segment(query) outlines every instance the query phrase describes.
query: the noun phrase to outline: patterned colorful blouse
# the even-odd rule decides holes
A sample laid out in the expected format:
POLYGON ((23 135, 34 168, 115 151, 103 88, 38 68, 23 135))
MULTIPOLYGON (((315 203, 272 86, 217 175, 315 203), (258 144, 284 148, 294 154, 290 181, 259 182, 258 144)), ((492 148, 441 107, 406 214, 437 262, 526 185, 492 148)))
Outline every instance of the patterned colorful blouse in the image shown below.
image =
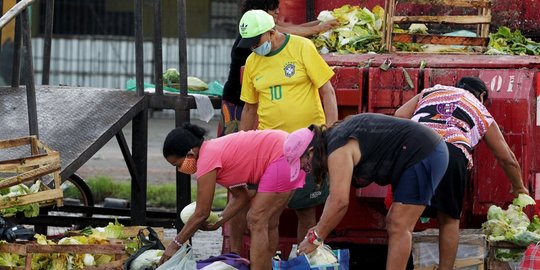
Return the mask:
POLYGON ((438 132, 446 142, 451 143, 462 150, 469 162, 468 169, 472 168, 473 164, 472 155, 472 150, 486 133, 489 127, 494 121, 494 119, 482 103, 472 94, 466 90, 449 86, 435 85, 434 87, 425 89, 421 92, 421 96, 414 113, 412 119, 413 120, 423 124, 438 132))

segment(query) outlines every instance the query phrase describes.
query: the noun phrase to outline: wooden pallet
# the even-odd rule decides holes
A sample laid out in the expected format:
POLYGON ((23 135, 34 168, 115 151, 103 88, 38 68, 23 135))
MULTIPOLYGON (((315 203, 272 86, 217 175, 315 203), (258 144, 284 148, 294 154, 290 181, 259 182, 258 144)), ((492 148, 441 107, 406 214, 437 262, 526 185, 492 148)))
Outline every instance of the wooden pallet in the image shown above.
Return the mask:
POLYGON ((488 240, 488 246, 487 269, 490 270, 511 270, 512 268, 509 263, 505 262, 498 261, 495 257, 495 251, 500 248, 517 250, 525 252, 525 251, 527 247, 519 246, 515 244, 508 242, 504 241, 490 242, 488 240))
POLYGON ((419 4, 453 8, 455 7, 468 8, 474 8, 478 10, 478 15, 440 16, 395 16, 397 5, 397 0, 385 0, 385 23, 383 29, 384 34, 383 38, 383 42, 389 52, 395 51, 393 44, 394 42, 427 44, 450 45, 475 46, 487 47, 489 40, 489 28, 491 21, 491 0, 400 0, 401 3, 419 4), (415 34, 393 33, 394 25, 402 23, 432 23, 458 25, 477 24, 477 37, 460 37, 437 35, 427 34, 429 35, 415 34))
MULTIPOLYGON (((460 269, 465 268, 469 269, 484 270, 485 266, 484 258, 487 251, 485 237, 481 231, 477 229, 461 229, 459 237, 459 245, 462 249, 466 247, 468 256, 459 258, 459 252, 454 265, 454 269, 460 269)), ((420 263, 421 257, 427 252, 432 253, 434 252, 438 259, 439 229, 427 229, 427 230, 413 233, 413 247, 412 254, 414 265, 414 270, 431 270, 438 269, 438 263, 428 265, 425 261, 420 263)))
POLYGON ((7 140, 0 140, 0 151, 7 151, 11 148, 21 148, 28 147, 30 152, 28 156, 12 159, 4 160, 0 160, 0 176, 7 176, 0 183, 0 189, 4 189, 22 183, 33 183, 42 177, 49 176, 54 179, 54 187, 52 190, 43 184, 39 192, 32 194, 14 197, 0 202, 0 209, 8 208, 33 203, 40 203, 41 205, 55 203, 59 206, 63 206, 63 193, 60 187, 61 184, 60 171, 61 162, 59 153, 50 149, 50 148, 43 144, 34 136, 28 136, 19 138, 7 140))
POLYGON ((98 266, 89 266, 82 269, 88 270, 122 269, 123 263, 127 257, 124 246, 123 244, 93 245, 50 245, 28 244, 10 243, 0 244, 0 252, 5 253, 17 254, 21 256, 25 256, 25 267, 0 267, 0 270, 6 269, 19 270, 31 270, 31 264, 33 255, 43 253, 47 254, 52 253, 90 254, 105 254, 114 256, 114 261, 98 266))

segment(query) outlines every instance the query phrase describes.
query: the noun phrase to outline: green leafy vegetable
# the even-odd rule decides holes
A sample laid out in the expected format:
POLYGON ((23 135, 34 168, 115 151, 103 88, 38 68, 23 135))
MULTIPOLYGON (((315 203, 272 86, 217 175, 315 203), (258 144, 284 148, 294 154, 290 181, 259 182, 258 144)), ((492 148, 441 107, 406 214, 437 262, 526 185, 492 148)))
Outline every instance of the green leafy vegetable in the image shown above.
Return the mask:
MULTIPOLYGON (((20 184, 1 190, 0 191, 0 200, 6 202, 12 200, 12 198, 24 195, 26 195, 38 192, 40 190, 41 182, 39 179, 30 188, 24 184, 20 184)), ((39 215, 39 203, 31 203, 29 204, 11 207, 10 208, 0 209, 0 215, 4 217, 10 217, 15 216, 15 214, 19 212, 23 212, 26 217, 34 217, 39 215)))
POLYGON ((489 35, 490 40, 486 54, 499 55, 540 55, 540 43, 535 42, 530 39, 523 36, 520 30, 515 30, 514 32, 509 28, 503 26, 499 28, 497 33, 493 33, 489 35))
POLYGON ((312 40, 317 48, 322 53, 337 52, 342 54, 353 53, 382 52, 382 31, 384 14, 384 10, 381 6, 376 6, 371 10, 357 6, 345 5, 332 11, 322 11, 317 19, 321 21, 337 20, 341 26, 320 34, 313 37, 312 40))
POLYGON ((163 80, 165 84, 168 84, 179 83, 180 79, 180 75, 177 69, 173 68, 168 68, 163 74, 163 80))

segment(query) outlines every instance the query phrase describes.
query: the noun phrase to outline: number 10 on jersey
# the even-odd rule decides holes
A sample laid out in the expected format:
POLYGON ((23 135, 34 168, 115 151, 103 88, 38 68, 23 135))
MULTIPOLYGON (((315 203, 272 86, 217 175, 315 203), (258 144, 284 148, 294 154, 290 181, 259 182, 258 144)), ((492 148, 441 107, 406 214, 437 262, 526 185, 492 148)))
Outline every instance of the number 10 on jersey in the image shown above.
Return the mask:
POLYGON ((281 85, 277 85, 275 86, 271 86, 270 88, 271 100, 278 100, 282 99, 282 87, 281 85))

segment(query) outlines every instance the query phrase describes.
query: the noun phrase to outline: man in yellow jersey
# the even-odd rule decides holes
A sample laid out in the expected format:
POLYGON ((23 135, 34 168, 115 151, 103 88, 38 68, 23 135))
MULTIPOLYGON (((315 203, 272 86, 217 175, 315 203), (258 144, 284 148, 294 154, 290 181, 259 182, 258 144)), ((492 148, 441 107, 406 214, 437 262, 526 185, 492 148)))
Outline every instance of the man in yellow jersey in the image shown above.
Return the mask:
MULTIPOLYGON (((311 124, 331 126, 338 118, 336 99, 334 90, 329 80, 335 74, 321 57, 310 40, 299 36, 286 34, 276 31, 273 17, 261 10, 252 10, 245 13, 239 23, 240 34, 242 38, 237 46, 251 48, 253 52, 247 59, 243 75, 241 98, 245 103, 240 124, 240 130, 263 129, 278 129, 291 132, 297 129, 307 127, 311 124)), ((328 194, 328 185, 316 186, 311 176, 308 174, 304 188, 297 190, 289 203, 289 207, 295 209, 298 216, 297 238, 299 243, 309 228, 316 225, 315 206, 324 203, 328 194)), ((234 227, 242 229, 239 225, 234 227)))

